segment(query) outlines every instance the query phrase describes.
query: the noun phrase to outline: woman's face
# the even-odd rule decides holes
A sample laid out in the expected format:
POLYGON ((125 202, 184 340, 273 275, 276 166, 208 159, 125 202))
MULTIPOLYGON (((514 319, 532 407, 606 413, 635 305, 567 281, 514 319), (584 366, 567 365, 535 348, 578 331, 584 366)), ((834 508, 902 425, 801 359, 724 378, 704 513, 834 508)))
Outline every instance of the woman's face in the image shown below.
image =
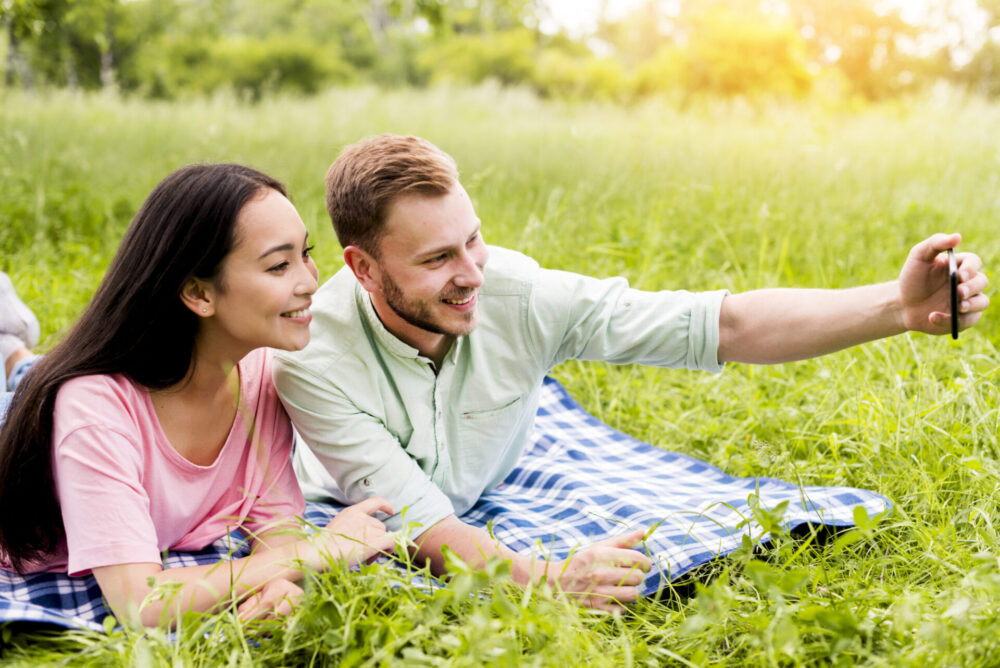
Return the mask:
POLYGON ((234 247, 224 260, 218 277, 211 291, 210 315, 203 324, 203 329, 213 332, 224 344, 245 349, 241 355, 255 348, 264 346, 288 350, 299 350, 309 342, 309 332, 311 297, 317 289, 317 269, 310 255, 306 228, 291 202, 277 191, 266 189, 248 202, 238 214, 234 247))

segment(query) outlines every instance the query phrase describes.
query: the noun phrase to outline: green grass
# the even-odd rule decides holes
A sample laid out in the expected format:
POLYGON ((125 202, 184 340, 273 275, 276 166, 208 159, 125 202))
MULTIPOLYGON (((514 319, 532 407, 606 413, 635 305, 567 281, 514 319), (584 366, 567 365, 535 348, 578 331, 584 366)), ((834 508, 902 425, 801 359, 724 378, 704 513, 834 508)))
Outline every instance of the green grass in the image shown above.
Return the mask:
MULTIPOLYGON (((813 108, 751 108, 721 104, 685 114, 657 104, 633 108, 552 105, 527 96, 484 88, 470 91, 405 92, 337 91, 311 100, 279 99, 248 108, 225 98, 175 105, 94 97, 8 95, 0 101, 0 264, 43 321, 43 348, 54 343, 93 292, 126 225, 151 187, 170 170, 188 162, 228 160, 251 164, 283 179, 318 244, 316 259, 325 277, 342 265, 323 207, 322 174, 344 144, 383 131, 421 134, 456 157, 490 242, 526 251, 547 266, 602 276, 622 274, 639 288, 744 289, 772 286, 841 287, 894 278, 910 246, 932 232, 958 230, 992 268, 1000 256, 1000 157, 993 140, 1000 132, 1000 107, 930 98, 846 113, 813 108)), ((639 438, 710 461, 734 475, 771 475, 797 482, 866 487, 891 497, 897 508, 887 519, 828 542, 780 538, 766 549, 747 549, 654 601, 642 601, 621 618, 601 618, 541 592, 514 589, 503 575, 462 574, 447 588, 430 593, 402 585, 394 572, 372 567, 358 575, 336 570, 313 581, 305 605, 284 621, 239 627, 229 614, 187 620, 175 643, 157 632, 65 633, 46 637, 17 627, 3 632, 4 659, 22 663, 216 665, 328 663, 384 665, 404 660, 416 665, 743 664, 991 665, 1000 657, 1000 487, 998 322, 990 315, 958 341, 909 334, 810 361, 774 367, 731 365, 722 375, 568 362, 554 372, 592 413, 639 438)))

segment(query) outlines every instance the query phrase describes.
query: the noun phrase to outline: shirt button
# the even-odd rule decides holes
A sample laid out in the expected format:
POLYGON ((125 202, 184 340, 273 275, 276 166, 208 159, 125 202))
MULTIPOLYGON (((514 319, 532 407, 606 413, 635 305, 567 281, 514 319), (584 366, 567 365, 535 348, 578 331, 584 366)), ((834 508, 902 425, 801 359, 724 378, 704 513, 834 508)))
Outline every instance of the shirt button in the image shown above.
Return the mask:
POLYGON ((366 477, 367 478, 364 478, 362 482, 365 487, 371 487, 371 483, 370 479, 366 477))

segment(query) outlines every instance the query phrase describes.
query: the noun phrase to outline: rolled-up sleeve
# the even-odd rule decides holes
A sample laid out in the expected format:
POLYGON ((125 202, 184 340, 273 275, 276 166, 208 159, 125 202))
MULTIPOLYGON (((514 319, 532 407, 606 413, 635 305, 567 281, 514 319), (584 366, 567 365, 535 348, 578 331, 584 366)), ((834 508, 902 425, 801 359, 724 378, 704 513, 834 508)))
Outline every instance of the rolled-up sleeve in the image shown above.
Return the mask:
POLYGON ((390 530, 402 530, 405 524, 411 537, 416 537, 441 520, 454 513, 452 503, 378 418, 362 410, 335 384, 290 361, 279 357, 275 359, 273 370, 274 381, 280 397, 296 428, 315 456, 336 483, 343 497, 337 500, 353 504, 373 496, 382 496, 391 503, 396 513, 384 521, 390 530))
POLYGON ((539 272, 531 295, 526 323, 528 335, 543 363, 550 368, 567 359, 602 360, 617 364, 635 363, 672 368, 685 368, 719 372, 725 366, 718 361, 719 331, 719 315, 726 290, 697 293, 683 291, 646 292, 630 288, 625 278, 597 279, 567 272, 543 269, 539 272))

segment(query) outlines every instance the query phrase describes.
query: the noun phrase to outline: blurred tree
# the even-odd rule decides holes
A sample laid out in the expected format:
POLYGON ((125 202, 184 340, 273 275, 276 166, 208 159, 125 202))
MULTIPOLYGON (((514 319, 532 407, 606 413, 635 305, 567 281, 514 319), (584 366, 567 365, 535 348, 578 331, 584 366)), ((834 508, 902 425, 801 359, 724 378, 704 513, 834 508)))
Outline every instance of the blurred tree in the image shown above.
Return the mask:
POLYGON ((672 43, 660 47, 653 57, 639 64, 634 73, 632 84, 632 94, 637 97, 666 93, 672 91, 682 91, 685 87, 687 67, 687 59, 685 51, 672 43))
MULTIPOLYGON (((3 74, 6 85, 42 83, 88 88, 109 87, 166 97, 232 88, 252 99, 280 89, 308 93, 327 85, 366 79, 384 85, 419 85, 442 78, 474 83, 487 78, 530 86, 543 95, 616 99, 674 90, 726 95, 802 95, 816 79, 843 81, 847 92, 873 100, 897 94, 942 74, 955 77, 981 92, 1000 95, 1000 44, 981 35, 966 40, 964 67, 953 73, 945 49, 927 49, 927 36, 942 26, 907 24, 899 14, 900 0, 641 0, 633 12, 617 21, 601 21, 596 35, 580 40, 543 33, 539 26, 549 0, 0 0, 0 22, 8 44, 3 74)), ((1000 0, 979 0, 990 28, 1000 29, 1000 0)), ((963 0, 923 0, 927 6, 941 6, 955 14, 963 0)))
POLYGON ((472 34, 486 34, 526 27, 532 28, 531 19, 537 15, 539 7, 539 0, 478 0, 471 2, 464 0, 411 0, 414 5, 414 13, 428 21, 442 37, 453 33, 472 34))
POLYGON ((902 49, 905 43, 915 43, 920 29, 902 20, 898 10, 871 0, 788 0, 785 6, 799 26, 799 32, 804 37, 810 59, 821 67, 837 69, 844 74, 856 93, 873 100, 906 90, 918 84, 919 55, 902 49))
POLYGON ((355 80, 355 67, 350 63, 344 44, 354 39, 349 53, 362 63, 377 61, 369 36, 361 26, 354 3, 344 0, 173 0, 170 15, 166 16, 158 0, 133 0, 126 5, 136 8, 134 23, 138 32, 157 14, 165 27, 155 35, 147 31, 147 40, 135 54, 129 76, 122 76, 125 90, 137 90, 154 97, 172 98, 188 93, 201 94, 229 88, 250 100, 255 100, 270 92, 287 91, 308 94, 318 91, 322 86, 355 80))
POLYGON ((508 86, 532 80, 535 67, 536 40, 530 32, 522 28, 489 34, 458 35, 420 54, 419 63, 433 80, 446 80, 477 84, 491 77, 508 86))
MULTIPOLYGON (((812 77, 825 69, 837 71, 848 84, 851 92, 873 100, 918 86, 922 77, 940 70, 935 53, 919 53, 916 44, 921 29, 903 21, 896 6, 872 0, 647 0, 633 12, 615 23, 602 23, 598 33, 624 61, 635 67, 637 92, 663 86, 667 80, 675 80, 679 62, 689 89, 728 94, 747 94, 753 91, 801 94, 809 89, 812 77)), ((1000 0, 985 0, 1000 5, 1000 0)))
POLYGON ((806 67, 805 48, 803 41, 789 21, 769 16, 755 9, 735 9, 719 5, 684 18, 689 39, 686 51, 685 87, 691 93, 707 92, 728 96, 770 94, 797 96, 807 92, 811 83, 811 77, 806 67))
POLYGON ((988 97, 1000 97, 1000 4, 1000 0, 979 0, 978 5, 981 21, 980 25, 970 20, 967 6, 955 0, 935 0, 934 5, 942 23, 947 23, 953 33, 961 37, 951 45, 951 78, 975 92, 988 97))
MULTIPOLYGON (((76 88, 113 87, 117 85, 119 65, 130 62, 139 44, 161 29, 174 1, 122 3, 118 0, 6 0, 3 4, 9 34, 13 32, 19 42, 13 52, 14 56, 23 60, 21 67, 44 82, 76 88)), ((4 80, 11 86, 12 78, 9 70, 4 80)))
POLYGON ((673 43, 678 37, 675 21, 676 17, 673 4, 664 3, 663 0, 645 0, 637 8, 617 21, 610 21, 602 14, 595 36, 604 42, 613 46, 616 54, 625 66, 632 68, 654 57, 665 43, 673 43))
POLYGON ((0 5, 0 22, 3 26, 7 44, 7 49, 4 67, 4 84, 10 86, 18 82, 29 89, 34 85, 34 73, 25 55, 25 43, 35 39, 44 32, 49 24, 49 18, 64 11, 65 0, 1 0, 0 5))

